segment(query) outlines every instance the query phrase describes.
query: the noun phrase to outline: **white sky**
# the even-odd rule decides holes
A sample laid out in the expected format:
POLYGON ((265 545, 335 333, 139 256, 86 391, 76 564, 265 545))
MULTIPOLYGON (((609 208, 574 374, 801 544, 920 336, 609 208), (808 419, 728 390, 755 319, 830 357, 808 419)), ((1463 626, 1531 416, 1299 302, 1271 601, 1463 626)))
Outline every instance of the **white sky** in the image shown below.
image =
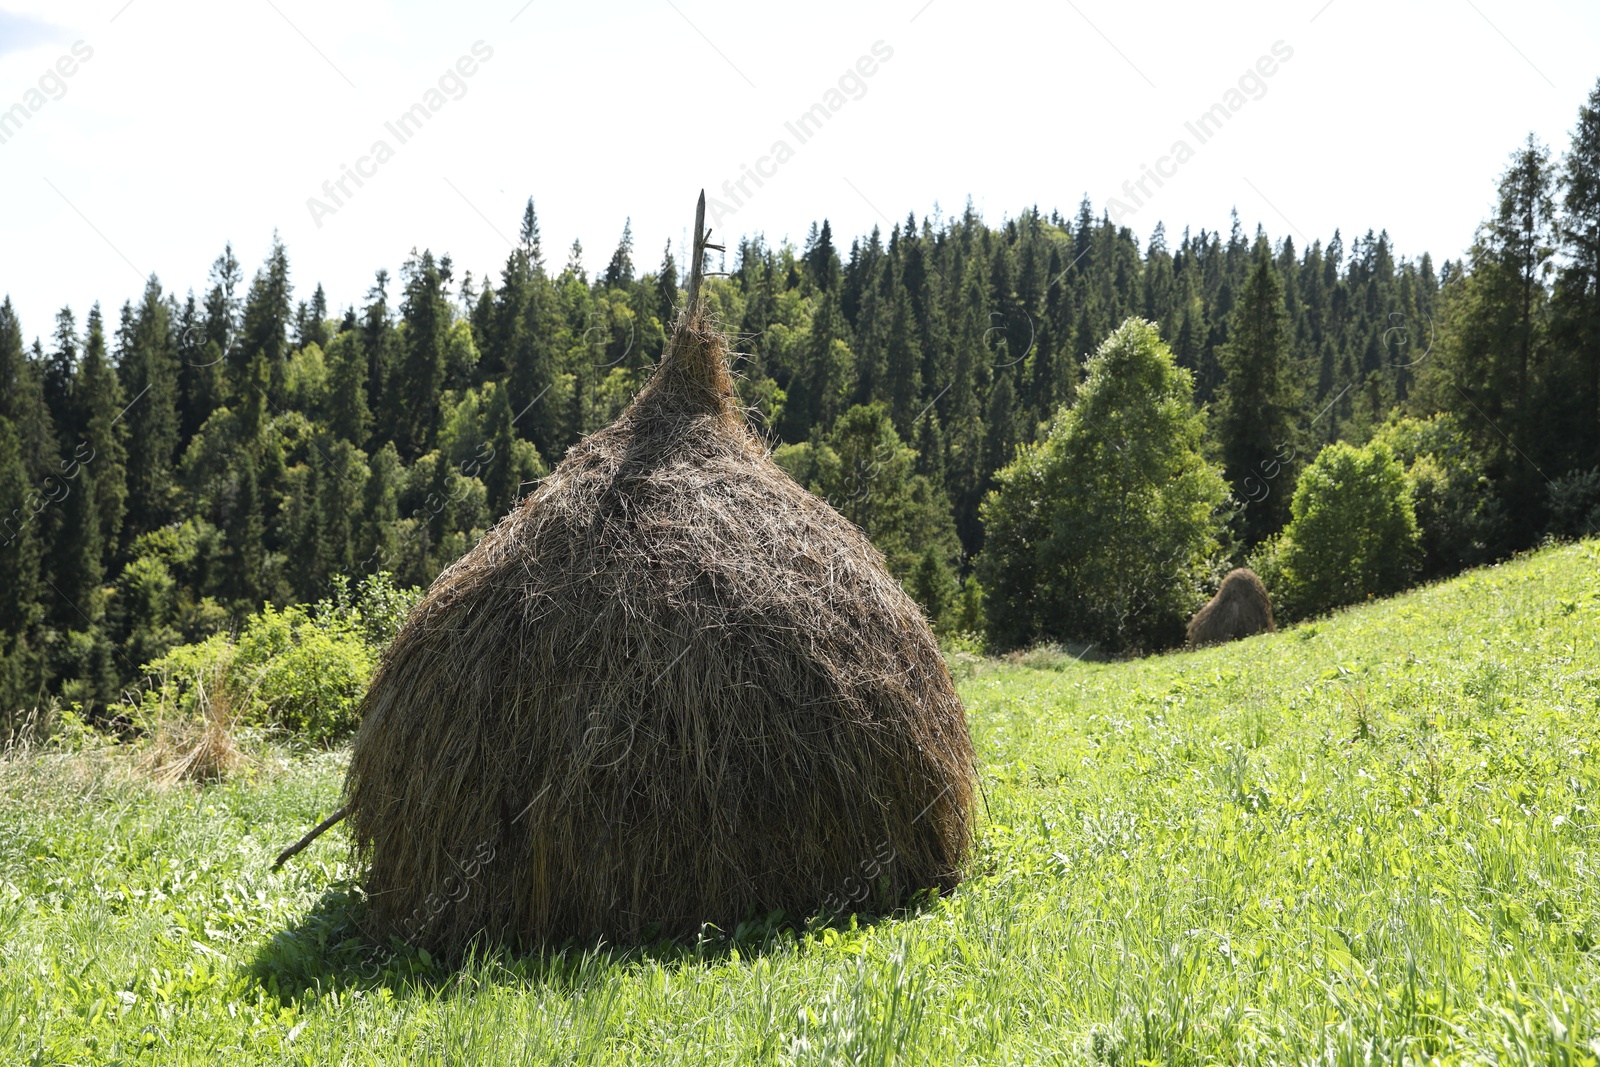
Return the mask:
POLYGON ((713 193, 784 138, 795 153, 716 233, 719 238, 754 232, 801 242, 811 220, 829 217, 842 246, 883 218, 960 210, 968 194, 991 223, 1033 204, 1071 214, 1086 191, 1099 209, 1183 136, 1196 152, 1127 223, 1144 239, 1154 225, 1224 228, 1235 205, 1247 228, 1315 237, 1387 227, 1403 255, 1458 256, 1486 211, 1507 156, 1530 131, 1559 151, 1600 71, 1600 4, 1592 0, 1318 0, 1221 3, 1074 1, 1061 4, 904 0, 776 6, 727 0, 641 0, 589 5, 499 0, 430 4, 390 0, 0 0, 0 112, 18 102, 78 39, 94 53, 0 150, 0 290, 15 301, 28 336, 50 334, 55 310, 69 302, 81 319, 95 298, 113 315, 153 271, 169 289, 203 291, 209 266, 228 239, 252 275, 277 228, 287 245, 298 297, 321 280, 335 309, 360 300, 378 266, 394 271, 412 246, 452 253, 459 270, 499 273, 528 195, 537 201, 547 262, 559 269, 575 236, 591 272, 603 267, 631 215, 637 267, 653 270, 669 235, 678 248, 702 185, 713 193), (1280 39, 1294 51, 1220 133, 1203 146, 1183 130, 1280 39), (384 130, 481 39, 494 53, 408 144, 384 130), (881 39, 893 54, 807 144, 784 130, 881 39), (316 225, 305 202, 383 137, 395 152, 339 210, 316 225))

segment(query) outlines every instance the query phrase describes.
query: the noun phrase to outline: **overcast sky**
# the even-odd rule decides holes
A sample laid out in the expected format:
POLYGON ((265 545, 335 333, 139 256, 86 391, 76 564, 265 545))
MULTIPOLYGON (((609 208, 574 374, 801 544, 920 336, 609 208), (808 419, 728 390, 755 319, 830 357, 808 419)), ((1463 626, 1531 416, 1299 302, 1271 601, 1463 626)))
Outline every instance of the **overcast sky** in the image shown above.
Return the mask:
POLYGON ((593 5, 517 0, 428 4, 382 0, 85 0, 0 0, 0 115, 20 104, 0 146, 0 290, 15 301, 28 335, 49 335, 55 310, 100 300, 111 313, 154 272, 168 289, 203 291, 209 266, 228 240, 252 274, 277 230, 287 244, 298 297, 322 281, 335 309, 360 300, 379 266, 395 270, 412 246, 451 253, 459 271, 499 273, 529 194, 537 201, 547 261, 558 269, 576 237, 590 272, 604 266, 631 216, 637 267, 653 270, 669 237, 678 248, 702 185, 726 204, 716 237, 756 232, 801 243, 811 220, 828 217, 841 241, 912 212, 959 212, 968 196, 991 223, 1032 205, 1072 213, 1085 193, 1099 210, 1126 205, 1122 220, 1144 239, 1155 225, 1225 228, 1234 206, 1248 228, 1308 238, 1387 227, 1401 255, 1459 256, 1488 207, 1508 155, 1530 131, 1559 152, 1600 71, 1600 4, 1592 0, 1291 0, 1218 4, 1076 0, 1055 4, 921 0, 780 5, 700 0, 645 0, 593 5), (1228 117, 1203 141, 1185 126, 1219 103, 1228 117), (720 191, 749 168, 766 174, 733 201, 720 191), (820 103, 820 130, 786 126, 820 103), (400 132, 387 128, 416 104, 427 114, 400 132), (1137 203, 1122 188, 1145 177, 1137 203))

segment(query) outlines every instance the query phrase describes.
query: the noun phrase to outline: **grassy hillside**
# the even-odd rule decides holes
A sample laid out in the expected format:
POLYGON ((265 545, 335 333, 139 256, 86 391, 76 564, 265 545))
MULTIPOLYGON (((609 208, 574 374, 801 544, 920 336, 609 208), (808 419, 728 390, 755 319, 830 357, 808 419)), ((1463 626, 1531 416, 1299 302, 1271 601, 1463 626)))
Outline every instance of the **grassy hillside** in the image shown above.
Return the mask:
POLYGON ((1600 554, 1593 543, 1563 547, 1320 622, 1229 647, 1121 664, 1087 664, 1040 652, 1019 663, 967 662, 958 668, 986 778, 987 810, 975 876, 955 894, 907 917, 802 933, 774 920, 692 946, 623 955, 579 950, 520 960, 489 958, 452 973, 419 953, 364 944, 348 920, 338 830, 277 874, 267 871, 272 853, 337 804, 341 757, 300 757, 259 766, 251 779, 209 789, 156 789, 113 752, 42 753, 0 762, 0 1063, 919 1063, 1400 1061, 1595 1062, 1600 1049, 1600 909, 1596 888, 1600 727, 1600 554))

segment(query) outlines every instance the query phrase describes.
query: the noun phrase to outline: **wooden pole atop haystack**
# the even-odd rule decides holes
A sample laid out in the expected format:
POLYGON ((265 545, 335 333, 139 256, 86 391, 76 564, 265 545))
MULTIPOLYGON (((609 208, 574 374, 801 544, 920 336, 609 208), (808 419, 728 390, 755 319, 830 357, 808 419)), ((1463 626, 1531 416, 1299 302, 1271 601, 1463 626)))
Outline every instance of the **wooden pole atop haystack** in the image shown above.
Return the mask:
POLYGON ((725 251, 725 246, 709 244, 711 231, 704 226, 705 208, 705 196, 703 188, 699 195, 696 210, 689 276, 687 283, 687 297, 684 314, 690 317, 698 308, 698 297, 704 274, 704 257, 707 250, 725 251))

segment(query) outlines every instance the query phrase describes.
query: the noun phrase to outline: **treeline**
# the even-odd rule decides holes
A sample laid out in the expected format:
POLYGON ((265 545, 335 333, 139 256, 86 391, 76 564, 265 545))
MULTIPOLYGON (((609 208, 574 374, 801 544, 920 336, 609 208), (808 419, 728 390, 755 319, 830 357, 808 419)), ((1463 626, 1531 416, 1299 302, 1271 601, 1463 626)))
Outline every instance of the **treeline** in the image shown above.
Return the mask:
MULTIPOLYGON (((1088 356, 1128 317, 1154 322, 1205 413, 1203 449, 1227 476, 1226 553, 1237 560, 1284 527, 1297 472, 1325 444, 1390 434, 1415 482, 1427 574, 1441 574, 1587 527, 1600 496, 1600 99, 1597 88, 1560 160, 1532 140, 1516 154, 1469 255, 1457 262, 1400 256, 1384 231, 1301 244, 1257 231, 1153 233, 1145 244, 1083 203, 1071 217, 1029 209, 995 227, 973 213, 905 219, 842 244, 824 220, 798 248, 747 235, 730 253, 731 273, 708 282, 710 304, 738 340, 739 390, 783 462, 877 539, 899 575, 951 626, 982 623, 971 572, 985 537, 979 508, 1005 465, 1075 404, 1088 356)), ((638 271, 629 227, 604 268, 590 275, 576 241, 559 270, 547 261, 531 199, 515 247, 496 277, 459 273, 449 257, 414 251, 395 279, 381 270, 361 306, 330 310, 319 285, 297 300, 281 242, 249 280, 229 247, 214 263, 206 292, 178 297, 151 278, 140 300, 116 312, 61 310, 49 338, 29 341, 8 300, 0 318, 0 707, 23 707, 48 695, 104 706, 168 647, 234 626, 263 604, 315 602, 341 577, 388 571, 402 584, 424 584, 519 500, 576 439, 614 419, 660 358, 680 297, 678 264, 669 242, 656 271, 638 271)))

